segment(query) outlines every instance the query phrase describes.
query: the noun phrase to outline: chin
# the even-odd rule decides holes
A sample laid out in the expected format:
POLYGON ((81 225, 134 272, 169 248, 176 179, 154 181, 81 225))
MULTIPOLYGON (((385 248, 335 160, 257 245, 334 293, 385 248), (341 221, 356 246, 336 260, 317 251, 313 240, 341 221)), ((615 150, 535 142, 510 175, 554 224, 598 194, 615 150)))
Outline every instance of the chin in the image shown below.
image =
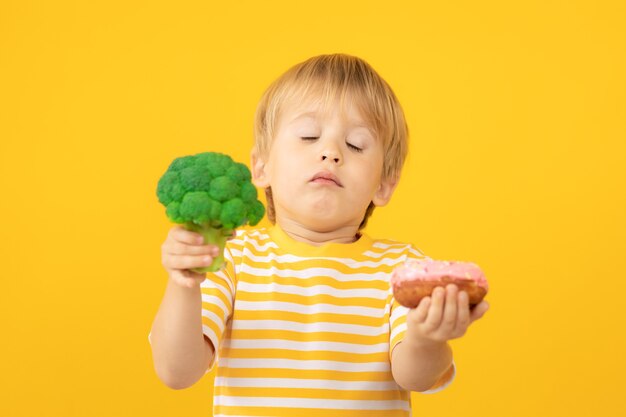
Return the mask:
POLYGON ((341 217, 336 211, 327 209, 329 207, 310 206, 308 210, 300 211, 302 224, 305 224, 312 229, 321 232, 326 232, 335 230, 343 224, 341 217))
POLYGON ((300 198, 290 201, 285 201, 283 207, 288 216, 311 229, 320 232, 326 232, 333 231, 352 222, 344 207, 346 203, 341 204, 341 201, 331 195, 301 196, 300 198))

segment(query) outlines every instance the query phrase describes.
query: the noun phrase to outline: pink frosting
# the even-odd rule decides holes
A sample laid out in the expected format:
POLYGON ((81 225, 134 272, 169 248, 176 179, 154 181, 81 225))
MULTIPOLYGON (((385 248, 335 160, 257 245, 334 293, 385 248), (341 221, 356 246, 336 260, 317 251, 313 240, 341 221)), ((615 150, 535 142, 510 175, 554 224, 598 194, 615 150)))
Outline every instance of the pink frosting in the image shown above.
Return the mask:
POLYGON ((391 282, 394 287, 401 286, 402 282, 420 280, 424 281, 437 280, 444 276, 449 276, 449 277, 474 280, 480 286, 488 290, 488 283, 482 271, 479 266, 472 262, 427 260, 423 260, 410 260, 395 269, 391 278, 391 282))

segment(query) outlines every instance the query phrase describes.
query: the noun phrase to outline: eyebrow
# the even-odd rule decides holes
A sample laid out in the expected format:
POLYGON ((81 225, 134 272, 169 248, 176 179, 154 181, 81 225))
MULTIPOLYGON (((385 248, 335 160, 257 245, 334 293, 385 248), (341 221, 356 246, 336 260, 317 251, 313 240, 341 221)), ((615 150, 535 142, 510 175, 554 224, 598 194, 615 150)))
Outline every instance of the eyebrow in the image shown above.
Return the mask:
MULTIPOLYGON (((292 118, 289 124, 293 124, 296 121, 303 118, 316 118, 317 112, 315 111, 311 111, 307 112, 301 113, 292 118)), ((351 121, 353 126, 356 127, 361 127, 366 129, 371 132, 370 133, 375 135, 375 133, 373 129, 364 122, 361 121, 357 122, 351 121)))
POLYGON ((309 112, 301 113, 297 115, 293 118, 291 119, 290 124, 302 118, 308 117, 310 118, 314 118, 314 117, 317 113, 318 112, 311 111, 309 112))

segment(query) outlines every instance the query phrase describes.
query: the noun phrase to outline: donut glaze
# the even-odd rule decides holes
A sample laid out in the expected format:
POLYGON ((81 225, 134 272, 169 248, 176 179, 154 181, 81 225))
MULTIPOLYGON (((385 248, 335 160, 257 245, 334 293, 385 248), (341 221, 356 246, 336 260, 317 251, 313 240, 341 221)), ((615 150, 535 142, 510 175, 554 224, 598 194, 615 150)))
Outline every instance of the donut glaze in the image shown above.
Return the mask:
POLYGON ((457 285, 460 291, 468 292, 470 308, 472 308, 482 300, 488 291, 488 283, 481 269, 475 263, 458 261, 443 261, 428 259, 423 260, 409 260, 394 270, 391 277, 391 281, 394 297, 401 305, 410 308, 415 308, 424 297, 431 295, 435 287, 440 286, 444 287, 450 283, 457 285))

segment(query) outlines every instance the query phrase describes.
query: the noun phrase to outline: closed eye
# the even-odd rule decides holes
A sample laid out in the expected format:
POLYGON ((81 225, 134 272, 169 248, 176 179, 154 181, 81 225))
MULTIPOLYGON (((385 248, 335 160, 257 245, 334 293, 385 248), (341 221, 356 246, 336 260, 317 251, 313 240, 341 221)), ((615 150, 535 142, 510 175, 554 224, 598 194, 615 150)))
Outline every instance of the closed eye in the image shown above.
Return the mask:
POLYGON ((363 150, 363 149, 351 144, 346 142, 346 143, 348 147, 349 148, 357 152, 362 152, 363 150))
MULTIPOLYGON (((347 145, 349 149, 353 150, 356 152, 361 152, 364 150, 350 143, 346 142, 347 145)), ((307 141, 313 141, 319 139, 319 137, 301 137, 302 140, 307 141)))

